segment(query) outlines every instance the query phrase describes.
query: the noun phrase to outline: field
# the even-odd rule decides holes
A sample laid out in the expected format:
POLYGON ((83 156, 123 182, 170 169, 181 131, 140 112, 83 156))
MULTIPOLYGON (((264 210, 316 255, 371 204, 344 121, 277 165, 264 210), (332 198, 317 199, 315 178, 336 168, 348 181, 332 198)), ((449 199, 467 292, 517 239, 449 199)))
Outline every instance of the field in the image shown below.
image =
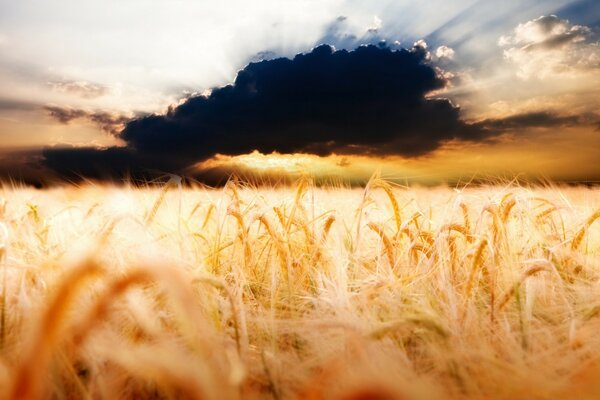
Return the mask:
POLYGON ((294 187, 262 188, 231 182, 221 189, 180 187, 174 182, 161 187, 141 188, 92 185, 41 190, 4 186, 0 192, 0 399, 106 399, 131 398, 214 399, 597 399, 600 387, 600 229, 600 190, 581 187, 496 185, 459 189, 401 187, 373 178, 365 188, 316 187, 303 178, 294 187))

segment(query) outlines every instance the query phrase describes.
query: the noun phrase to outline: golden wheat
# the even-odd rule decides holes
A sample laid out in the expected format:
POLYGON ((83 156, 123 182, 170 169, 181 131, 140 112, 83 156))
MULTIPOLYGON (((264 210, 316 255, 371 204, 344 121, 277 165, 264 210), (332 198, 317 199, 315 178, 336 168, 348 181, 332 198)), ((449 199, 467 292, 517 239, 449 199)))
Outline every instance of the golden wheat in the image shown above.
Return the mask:
POLYGON ((223 188, 184 187, 174 176, 164 185, 141 188, 87 185, 43 190, 3 186, 0 198, 0 399, 84 398, 89 399, 138 398, 169 399, 445 399, 596 399, 600 389, 597 378, 600 368, 595 356, 600 349, 599 287, 600 275, 600 191, 593 188, 494 186, 469 187, 461 189, 400 187, 374 175, 365 188, 315 187, 310 177, 302 177, 295 187, 255 187, 232 178, 223 188))

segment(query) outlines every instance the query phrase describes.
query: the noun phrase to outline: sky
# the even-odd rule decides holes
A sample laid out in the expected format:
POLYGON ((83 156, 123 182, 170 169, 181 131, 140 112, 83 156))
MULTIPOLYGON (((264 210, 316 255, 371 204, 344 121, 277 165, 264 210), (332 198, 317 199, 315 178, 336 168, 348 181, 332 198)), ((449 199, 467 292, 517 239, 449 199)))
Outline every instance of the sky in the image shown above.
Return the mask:
POLYGON ((389 179, 408 182, 439 183, 478 178, 516 177, 575 182, 600 182, 600 51, 600 3, 596 0, 495 1, 491 0, 365 1, 343 0, 172 1, 0 0, 0 177, 38 184, 95 179, 149 178, 170 172, 210 183, 223 182, 231 174, 251 176, 296 176, 303 173, 356 181, 367 179, 376 169, 389 179))

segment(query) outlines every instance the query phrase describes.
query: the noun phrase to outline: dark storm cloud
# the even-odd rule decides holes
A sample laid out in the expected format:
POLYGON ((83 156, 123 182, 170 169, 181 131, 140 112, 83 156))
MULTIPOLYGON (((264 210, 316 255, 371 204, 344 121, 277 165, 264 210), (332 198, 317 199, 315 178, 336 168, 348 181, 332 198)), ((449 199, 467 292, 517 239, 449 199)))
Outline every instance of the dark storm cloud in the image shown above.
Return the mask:
POLYGON ((323 45, 306 54, 297 55, 293 60, 282 58, 250 64, 239 72, 234 84, 213 90, 209 96, 192 97, 163 116, 155 115, 134 120, 127 124, 120 136, 132 148, 144 154, 156 154, 175 153, 192 161, 206 159, 217 153, 235 155, 257 150, 266 153, 276 151, 284 153, 307 152, 326 154, 339 151, 369 153, 417 156, 437 148, 442 141, 466 135, 470 138, 477 135, 460 120, 459 110, 446 99, 425 99, 426 94, 444 87, 446 83, 425 60, 425 52, 420 48, 396 51, 375 46, 364 46, 350 52, 343 50, 335 51, 329 46, 323 45))
POLYGON ((103 111, 89 111, 81 109, 75 109, 67 107, 63 107, 47 105, 44 109, 50 117, 61 123, 66 124, 77 119, 84 119, 94 124, 105 132, 115 136, 117 136, 126 124, 132 118, 103 111))
POLYGON ((488 119, 475 123, 472 126, 495 133, 499 133, 526 128, 543 128, 562 127, 573 126, 585 122, 581 116, 574 115, 564 116, 549 112, 531 112, 511 116, 500 119, 488 119))
POLYGON ((135 176, 143 173, 142 169, 145 164, 144 160, 140 159, 136 153, 129 148, 115 147, 105 149, 65 147, 66 148, 48 148, 43 150, 43 155, 44 159, 43 164, 53 170, 61 176, 69 180, 77 180, 82 177, 94 179, 105 179, 109 180, 122 178, 128 174, 135 176))
MULTIPOLYGON (((392 50, 384 46, 362 46, 353 51, 334 51, 330 46, 322 45, 305 54, 300 54, 292 59, 283 58, 251 63, 239 72, 233 84, 211 90, 209 95, 191 97, 162 115, 152 115, 131 120, 117 136, 126 143, 126 147, 104 149, 82 148, 44 149, 44 164, 66 177, 121 177, 128 174, 145 176, 149 171, 182 172, 192 165, 218 154, 237 155, 254 151, 288 153, 301 152, 325 155, 333 152, 341 154, 392 155, 414 157, 429 154, 448 140, 481 141, 518 128, 559 126, 575 123, 571 118, 545 113, 524 114, 507 118, 468 123, 461 119, 460 110, 447 99, 426 97, 432 92, 444 88, 447 83, 428 62, 426 49, 419 47, 408 50, 392 50)), ((84 111, 47 107, 52 116, 63 123, 79 118, 86 118, 97 123, 93 114, 84 111)))
POLYGON ((112 147, 101 149, 94 147, 48 147, 41 150, 43 159, 40 164, 43 168, 48 168, 56 174, 64 179, 75 182, 85 178, 100 180, 118 181, 131 178, 135 181, 148 181, 158 176, 162 176, 168 172, 184 173, 189 176, 185 170, 190 165, 175 154, 166 154, 160 158, 138 152, 128 147, 112 147))
POLYGON ((39 187, 49 183, 51 179, 59 180, 53 171, 42 165, 42 151, 38 148, 16 148, 11 149, 0 149, 0 181, 5 182, 18 182, 39 187))

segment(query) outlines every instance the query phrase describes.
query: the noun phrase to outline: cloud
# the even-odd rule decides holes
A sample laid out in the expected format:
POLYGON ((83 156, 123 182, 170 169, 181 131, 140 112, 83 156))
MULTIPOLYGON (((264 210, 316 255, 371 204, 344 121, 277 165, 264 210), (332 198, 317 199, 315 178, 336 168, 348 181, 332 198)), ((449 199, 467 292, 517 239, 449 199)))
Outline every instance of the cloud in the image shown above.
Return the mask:
POLYGON ((260 62, 260 61, 272 59, 277 58, 277 54, 273 51, 268 50, 266 51, 261 51, 252 57, 251 58, 251 62, 260 62))
POLYGON ((25 111, 29 111, 39 109, 40 105, 36 103, 32 102, 5 98, 0 98, 0 111, 11 110, 25 111))
POLYGON ((455 51, 451 48, 447 46, 443 45, 437 48, 435 54, 438 59, 446 58, 447 59, 453 59, 455 54, 455 51))
POLYGON ((367 15, 354 15, 350 17, 343 15, 337 17, 324 27, 324 33, 315 43, 321 44, 326 43, 331 45, 337 49, 342 49, 351 50, 364 45, 383 45, 389 42, 397 49, 400 45, 400 41, 393 39, 388 33, 383 21, 379 16, 375 15, 371 18, 367 15))
MULTIPOLYGON (((415 157, 429 154, 449 141, 482 141, 519 128, 561 126, 575 121, 555 114, 533 113, 469 123, 461 118, 460 109, 444 98, 431 98, 430 94, 444 88, 447 82, 430 63, 424 42, 408 50, 393 50, 384 46, 362 46, 352 51, 336 50, 327 45, 322 45, 305 54, 298 54, 292 59, 283 58, 251 63, 241 70, 232 84, 189 98, 163 115, 152 115, 130 120, 118 136, 127 146, 104 149, 83 148, 49 149, 44 150, 45 164, 61 174, 80 174, 86 176, 121 176, 127 173, 144 175, 149 170, 176 172, 220 154, 239 155, 258 151, 262 153, 308 153, 325 156, 331 153, 415 157)), ((81 117, 95 122, 94 115, 87 111, 46 107, 53 117, 64 123, 81 117)))
POLYGON ((502 133, 517 130, 521 130, 525 128, 553 128, 575 126, 580 124, 589 122, 583 116, 575 115, 559 115, 555 113, 544 111, 536 111, 509 116, 504 118, 490 119, 486 119, 473 124, 475 126, 493 133, 502 133))
POLYGON ((435 150, 442 141, 476 134, 460 120, 459 109, 446 99, 425 99, 428 93, 443 88, 446 83, 425 60, 426 52, 422 46, 409 50, 394 50, 375 46, 362 46, 353 51, 335 51, 329 46, 323 44, 309 53, 297 55, 293 60, 283 58, 250 64, 239 72, 234 84, 212 90, 210 96, 194 96, 162 116, 156 115, 134 120, 127 124, 120 136, 129 146, 142 153, 153 154, 175 153, 194 161, 205 159, 218 153, 231 155, 247 153, 256 150, 266 153, 277 151, 282 153, 307 152, 326 155, 332 152, 386 154, 417 156, 435 150))
POLYGON ((50 117, 61 123, 67 124, 74 120, 81 119, 91 122, 103 131, 117 137, 127 122, 131 120, 131 117, 111 113, 104 111, 89 111, 81 109, 76 109, 68 107, 62 107, 50 105, 44 106, 44 108, 50 117))
POLYGON ((518 67, 518 76, 524 79, 535 77, 542 78, 564 74, 576 75, 578 73, 600 68, 600 46, 598 42, 594 42, 591 29, 581 25, 573 25, 567 20, 561 19, 554 15, 540 17, 518 25, 511 35, 501 36, 498 41, 498 46, 505 47, 504 58, 518 67))
MULTIPOLYGON (((152 167, 160 167, 162 164, 161 160, 154 160, 151 166, 148 161, 129 148, 117 147, 112 147, 105 149, 101 149, 90 147, 65 147, 63 148, 47 148, 43 150, 43 165, 51 169, 64 179, 76 181, 83 177, 92 179, 107 180, 115 180, 130 176, 140 179, 151 176, 152 167)), ((167 166, 171 168, 172 164, 167 166)))
POLYGON ((48 184, 53 179, 58 180, 56 175, 50 170, 42 165, 42 154, 41 149, 27 148, 13 149, 0 149, 0 181, 7 182, 19 182, 38 187, 48 184))
POLYGON ((44 109, 48 112, 49 116, 61 123, 66 124, 76 119, 82 118, 88 115, 86 111, 79 109, 66 108, 57 106, 45 106, 44 109))
POLYGON ((383 25, 383 21, 377 16, 374 16, 373 21, 373 23, 367 28, 367 32, 372 33, 376 33, 381 29, 383 25))
POLYGON ((70 94, 86 99, 94 99, 105 95, 109 92, 109 88, 106 86, 84 81, 51 81, 47 84, 55 91, 70 94))

